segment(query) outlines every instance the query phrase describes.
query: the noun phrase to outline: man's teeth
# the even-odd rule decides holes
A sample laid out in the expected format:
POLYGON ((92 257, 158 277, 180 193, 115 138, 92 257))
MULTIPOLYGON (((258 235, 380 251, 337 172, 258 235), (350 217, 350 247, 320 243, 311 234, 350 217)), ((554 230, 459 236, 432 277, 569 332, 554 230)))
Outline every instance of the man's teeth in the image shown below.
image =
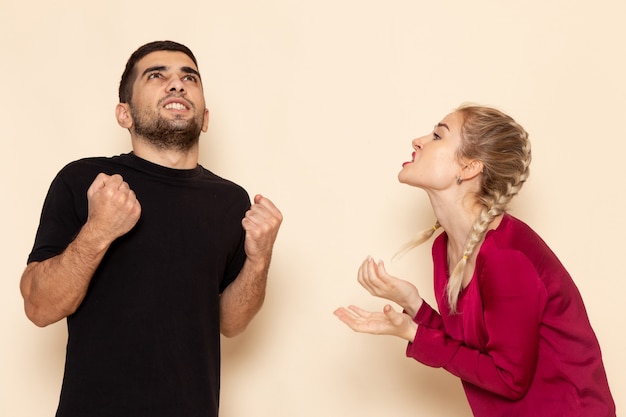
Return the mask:
POLYGON ((165 106, 166 109, 185 110, 186 108, 183 104, 179 103, 170 103, 165 106))

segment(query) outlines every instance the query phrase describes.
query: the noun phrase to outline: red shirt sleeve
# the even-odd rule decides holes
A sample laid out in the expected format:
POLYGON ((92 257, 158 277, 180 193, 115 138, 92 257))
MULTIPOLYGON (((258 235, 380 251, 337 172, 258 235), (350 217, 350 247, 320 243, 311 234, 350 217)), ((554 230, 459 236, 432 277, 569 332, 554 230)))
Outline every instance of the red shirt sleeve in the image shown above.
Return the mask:
POLYGON ((482 345, 472 346, 464 341, 453 338, 446 331, 443 320, 434 318, 435 310, 424 304, 414 319, 419 325, 414 342, 407 346, 407 355, 429 366, 442 367, 464 380, 489 391, 511 399, 519 399, 527 392, 536 368, 539 346, 539 328, 546 297, 544 288, 534 267, 522 252, 511 250, 501 250, 484 260, 481 266, 477 264, 476 273, 473 278, 479 286, 478 297, 464 300, 463 310, 482 311, 482 317, 470 318, 476 322, 470 324, 474 330, 485 334, 480 338, 485 341, 482 345))

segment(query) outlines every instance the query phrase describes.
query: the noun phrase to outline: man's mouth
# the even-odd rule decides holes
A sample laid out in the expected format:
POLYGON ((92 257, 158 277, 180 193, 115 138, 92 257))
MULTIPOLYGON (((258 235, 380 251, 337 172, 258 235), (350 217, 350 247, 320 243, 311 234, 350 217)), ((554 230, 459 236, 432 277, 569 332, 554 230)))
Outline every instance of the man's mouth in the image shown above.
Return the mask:
POLYGON ((177 102, 170 102, 172 103, 168 103, 165 107, 165 109, 172 110, 187 110, 187 107, 181 103, 177 102))

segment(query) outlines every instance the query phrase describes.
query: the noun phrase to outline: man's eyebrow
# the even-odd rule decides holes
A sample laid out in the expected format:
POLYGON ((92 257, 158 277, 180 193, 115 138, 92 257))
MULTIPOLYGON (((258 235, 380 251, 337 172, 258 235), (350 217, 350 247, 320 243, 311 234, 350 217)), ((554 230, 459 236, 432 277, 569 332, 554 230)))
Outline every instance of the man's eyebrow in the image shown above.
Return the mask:
MULTIPOLYGON (((155 66, 149 67, 144 70, 142 74, 142 77, 149 73, 157 71, 160 72, 167 71, 169 68, 166 66, 160 65, 155 66)), ((183 66, 182 68, 181 66, 181 71, 188 74, 193 74, 201 78, 199 72, 193 68, 187 66, 183 66)))
POLYGON ((144 70, 142 74, 142 77, 149 73, 156 71, 163 71, 167 70, 167 68, 166 66, 158 65, 160 66, 155 66, 149 67, 144 70))
POLYGON ((195 69, 191 67, 185 66, 181 68, 182 71, 189 74, 193 74, 197 76, 199 78, 201 78, 200 73, 195 69))
POLYGON ((448 125, 444 123, 439 123, 434 127, 442 127, 446 128, 449 132, 450 130, 450 129, 448 125))

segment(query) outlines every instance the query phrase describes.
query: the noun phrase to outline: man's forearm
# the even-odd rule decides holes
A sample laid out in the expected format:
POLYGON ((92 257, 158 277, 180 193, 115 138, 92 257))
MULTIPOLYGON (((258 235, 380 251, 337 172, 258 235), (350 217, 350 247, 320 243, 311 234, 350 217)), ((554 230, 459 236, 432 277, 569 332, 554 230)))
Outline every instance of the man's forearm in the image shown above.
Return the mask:
POLYGON ((244 331, 250 322, 262 307, 265 298, 267 278, 269 267, 269 262, 261 264, 254 264, 247 260, 237 278, 225 289, 220 298, 220 330, 223 335, 227 337, 233 337, 244 331))
POLYGON ((43 327, 56 322, 75 312, 80 305, 85 296, 92 277, 110 244, 102 242, 85 226, 63 253, 41 262, 33 262, 29 264, 22 275, 20 287, 24 301, 24 306, 27 317, 38 326, 43 327))

